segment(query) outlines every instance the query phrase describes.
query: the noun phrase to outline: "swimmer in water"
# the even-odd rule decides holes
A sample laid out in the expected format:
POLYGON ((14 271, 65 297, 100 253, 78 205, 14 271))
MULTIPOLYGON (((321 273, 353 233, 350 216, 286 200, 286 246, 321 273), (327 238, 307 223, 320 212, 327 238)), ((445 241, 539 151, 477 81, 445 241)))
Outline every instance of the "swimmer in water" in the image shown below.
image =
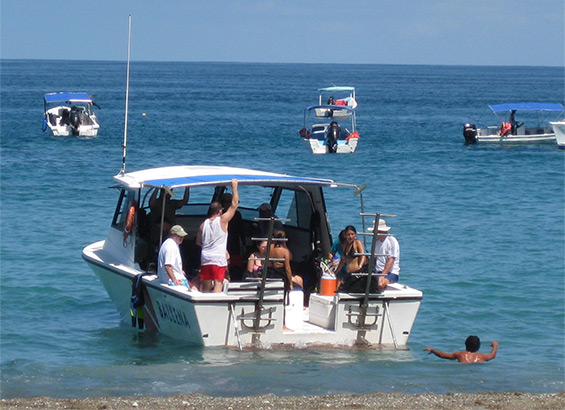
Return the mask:
POLYGON ((452 360, 457 360, 462 363, 474 363, 490 361, 496 357, 498 346, 498 342, 492 341, 491 345, 492 348, 490 353, 478 353, 480 346, 480 340, 478 336, 470 336, 465 340, 466 351, 459 351, 451 353, 447 353, 428 347, 423 350, 442 358, 452 360))

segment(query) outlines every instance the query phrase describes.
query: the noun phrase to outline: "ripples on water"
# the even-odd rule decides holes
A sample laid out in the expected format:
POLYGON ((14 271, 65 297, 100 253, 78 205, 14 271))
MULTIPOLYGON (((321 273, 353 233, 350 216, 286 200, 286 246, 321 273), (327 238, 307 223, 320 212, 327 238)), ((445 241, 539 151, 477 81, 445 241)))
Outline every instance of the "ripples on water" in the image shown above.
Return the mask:
MULTIPOLYGON (((2 397, 46 395, 79 397, 109 395, 167 395, 197 392, 214 395, 363 393, 379 391, 390 392, 563 391, 564 311, 564 152, 549 144, 518 147, 463 146, 462 123, 492 120, 486 104, 510 101, 563 101, 563 70, 550 68, 234 64, 132 63, 127 170, 175 164, 224 164, 322 177, 368 185, 365 195, 366 210, 399 215, 390 222, 402 248, 402 281, 424 291, 424 299, 409 342, 410 351, 287 350, 239 352, 231 349, 191 347, 159 335, 140 334, 118 324, 118 316, 102 286, 79 256, 84 246, 105 237, 116 200, 111 177, 120 169, 122 152, 125 63, 2 61, 2 185, 1 241, 2 285, 2 397), (356 85, 359 100, 358 125, 362 137, 355 155, 311 156, 298 138, 303 107, 317 101, 316 88, 331 85, 356 85), (87 140, 55 138, 41 132, 42 93, 67 89, 89 91, 103 108, 98 112, 102 125, 99 137, 87 140), (489 364, 465 366, 426 355, 421 349, 430 346, 447 351, 461 350, 467 334, 479 334, 486 352, 492 339, 500 342, 500 355, 489 364)), ((326 195, 334 234, 347 224, 360 224, 348 211, 358 200, 330 190, 326 195)))

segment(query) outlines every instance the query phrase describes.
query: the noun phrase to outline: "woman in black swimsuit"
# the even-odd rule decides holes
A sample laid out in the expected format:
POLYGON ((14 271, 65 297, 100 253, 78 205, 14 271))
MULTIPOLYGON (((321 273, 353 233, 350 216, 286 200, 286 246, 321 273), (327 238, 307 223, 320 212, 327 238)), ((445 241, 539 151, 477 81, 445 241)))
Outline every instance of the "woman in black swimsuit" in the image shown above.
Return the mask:
POLYGON ((349 225, 345 227, 346 244, 345 242, 344 256, 341 260, 336 271, 339 272, 343 265, 346 264, 346 269, 348 273, 352 273, 361 271, 366 261, 366 256, 360 255, 355 256, 354 254, 365 253, 363 244, 356 236, 356 230, 354 226, 349 225))

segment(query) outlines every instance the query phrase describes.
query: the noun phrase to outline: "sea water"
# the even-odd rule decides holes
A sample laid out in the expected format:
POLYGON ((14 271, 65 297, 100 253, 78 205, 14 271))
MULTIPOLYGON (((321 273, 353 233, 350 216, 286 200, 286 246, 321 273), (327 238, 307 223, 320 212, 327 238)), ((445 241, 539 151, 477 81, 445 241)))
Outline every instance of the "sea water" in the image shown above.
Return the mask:
MULTIPOLYGON (((526 67, 193 63, 132 62, 126 170, 181 164, 221 164, 318 177, 368 186, 364 192, 365 210, 398 215, 388 221, 401 246, 401 281, 424 292, 424 297, 409 340, 409 351, 323 349, 319 350, 245 351, 223 348, 195 348, 164 336, 142 333, 121 324, 108 295, 81 257, 82 247, 105 238, 117 198, 112 179, 122 166, 126 62, 3 60, 1 70, 1 397, 41 396, 82 397, 129 395, 166 395, 197 393, 216 395, 308 395, 382 392, 431 393, 496 391, 555 392, 564 389, 564 190, 565 152, 554 145, 463 145, 462 124, 497 125, 486 104, 528 101, 564 102, 564 68, 526 67), (353 155, 312 155, 299 137, 304 107, 317 103, 317 87, 349 85, 357 87, 359 146, 353 155), (101 127, 97 138, 85 139, 55 137, 42 132, 42 94, 57 91, 87 91, 102 108, 98 111, 101 127), (446 351, 462 350, 468 334, 479 335, 484 353, 493 339, 501 343, 497 359, 485 364, 463 365, 431 356, 421 350, 427 346, 446 351)), ((345 225, 359 222, 344 199, 329 192, 327 199, 334 238, 345 225)))

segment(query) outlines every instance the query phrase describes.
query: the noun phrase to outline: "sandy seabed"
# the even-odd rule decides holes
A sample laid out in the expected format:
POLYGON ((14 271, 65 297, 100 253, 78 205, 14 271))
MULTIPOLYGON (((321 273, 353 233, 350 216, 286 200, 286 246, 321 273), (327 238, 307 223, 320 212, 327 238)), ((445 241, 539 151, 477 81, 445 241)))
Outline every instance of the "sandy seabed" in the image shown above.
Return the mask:
POLYGON ((371 409, 467 409, 471 410, 492 409, 565 409, 565 392, 540 394, 526 393, 473 393, 421 394, 379 393, 364 395, 350 395, 346 394, 321 396, 281 396, 269 395, 238 397, 212 397, 198 394, 171 396, 173 397, 113 397, 74 399, 41 397, 29 398, 1 399, 0 404, 1 409, 66 409, 95 410, 99 409, 116 410, 149 409, 172 410, 182 409, 215 410, 245 410, 274 409, 278 410, 291 409, 309 410, 328 409, 350 409, 354 410, 371 409))

